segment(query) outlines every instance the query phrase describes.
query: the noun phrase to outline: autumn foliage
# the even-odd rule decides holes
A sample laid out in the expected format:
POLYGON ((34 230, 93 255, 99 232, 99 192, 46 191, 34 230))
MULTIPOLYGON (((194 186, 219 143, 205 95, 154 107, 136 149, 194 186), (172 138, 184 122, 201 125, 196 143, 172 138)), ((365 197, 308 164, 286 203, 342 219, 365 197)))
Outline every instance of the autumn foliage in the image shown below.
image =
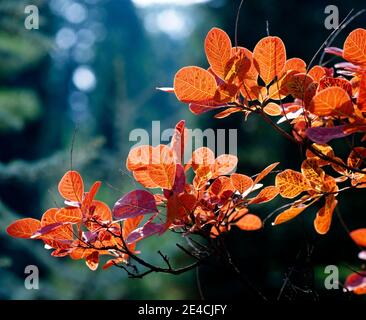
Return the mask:
MULTIPOLYGON (((112 208, 95 198, 101 183, 95 182, 89 191, 85 191, 82 178, 77 171, 68 171, 59 183, 59 192, 65 201, 65 207, 48 209, 39 220, 28 218, 17 220, 6 229, 12 237, 42 240, 53 256, 69 256, 73 259, 84 259, 90 269, 96 270, 101 255, 110 256, 102 268, 107 268, 113 265, 128 265, 130 258, 155 271, 175 272, 163 255, 167 268, 155 268, 139 259, 136 247, 142 239, 155 235, 161 235, 169 230, 182 233, 184 237, 195 235, 214 240, 234 227, 246 231, 260 230, 264 225, 251 206, 270 201, 279 195, 289 201, 273 220, 272 225, 277 226, 295 218, 313 205, 320 205, 313 222, 316 233, 323 235, 329 231, 341 193, 347 190, 366 187, 366 147, 361 146, 366 137, 366 29, 356 29, 349 34, 342 49, 329 47, 324 50, 328 54, 337 56, 343 60, 332 67, 320 65, 308 65, 300 58, 287 56, 285 45, 279 37, 268 36, 260 40, 252 50, 233 45, 228 35, 222 29, 212 28, 203 43, 209 65, 208 69, 195 66, 182 67, 174 77, 174 88, 162 89, 171 92, 196 115, 211 111, 215 112, 215 118, 225 118, 234 113, 242 113, 245 119, 256 114, 287 139, 304 148, 304 159, 297 170, 283 169, 275 175, 273 185, 262 186, 261 181, 279 165, 275 162, 253 177, 235 171, 238 160, 236 156, 227 154, 217 156, 209 148, 201 147, 192 153, 189 161, 183 162, 187 135, 184 121, 178 122, 169 145, 141 146, 131 150, 126 162, 127 169, 144 189, 130 191, 119 199, 112 208), (334 140, 356 135, 347 156, 342 158, 329 143, 334 140)), ((344 287, 358 294, 366 294, 366 279, 362 271, 348 276, 344 287)), ((366 229, 359 229, 351 232, 350 236, 361 249, 360 258, 366 260, 366 229)))

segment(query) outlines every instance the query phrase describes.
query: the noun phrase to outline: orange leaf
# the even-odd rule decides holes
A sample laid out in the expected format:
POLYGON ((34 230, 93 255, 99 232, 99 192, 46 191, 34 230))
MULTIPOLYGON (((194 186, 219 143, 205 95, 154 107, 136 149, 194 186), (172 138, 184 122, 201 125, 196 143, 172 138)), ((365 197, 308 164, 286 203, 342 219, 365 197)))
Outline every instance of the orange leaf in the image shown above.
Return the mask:
POLYGON ((150 164, 151 164, 152 160, 152 147, 148 145, 144 145, 132 149, 129 153, 128 158, 127 156, 126 166, 129 171, 132 171, 142 169, 140 168, 145 167, 150 164))
POLYGON ((153 155, 153 159, 152 164, 147 167, 148 174, 152 182, 161 188, 171 190, 174 185, 176 169, 176 165, 175 158, 173 150, 169 147, 164 145, 160 145, 152 148, 153 155))
POLYGON ((350 233, 350 235, 353 240, 357 245, 362 247, 366 247, 366 228, 361 228, 356 230, 355 230, 350 233))
POLYGON ((326 201, 324 206, 319 210, 314 221, 314 226, 317 233, 322 234, 326 234, 328 231, 330 227, 334 210, 338 202, 335 198, 334 195, 329 195, 331 196, 326 197, 326 201))
POLYGON ((235 173, 233 174, 232 174, 230 178, 232 184, 237 191, 242 194, 246 191, 253 186, 253 180, 248 176, 240 174, 235 173))
POLYGON ((355 64, 360 65, 366 65, 366 30, 362 28, 358 28, 350 33, 346 39, 343 49, 343 57, 347 60, 355 64))
MULTIPOLYGON (((69 248, 71 243, 73 239, 73 230, 71 225, 60 225, 60 226, 49 232, 39 237, 48 245, 55 249, 60 248, 65 248, 63 249, 69 248)), ((41 226, 42 228, 50 225, 54 225, 60 222, 56 218, 57 213, 61 209, 55 208, 51 208, 46 211, 43 215, 41 221, 41 226)))
POLYGON ((286 84, 287 89, 289 93, 290 94, 295 98, 299 99, 304 100, 306 89, 313 83, 313 79, 308 75, 304 73, 298 73, 300 74, 293 75, 289 81, 286 84))
POLYGON ((297 196, 301 193, 308 190, 310 186, 309 186, 308 182, 304 176, 299 172, 289 169, 288 169, 276 175, 275 184, 279 189, 281 196, 285 198, 293 198, 297 196))
POLYGON ((257 230, 261 228, 262 228, 262 223, 261 219, 257 216, 252 214, 245 214, 237 223, 236 221, 236 226, 240 228, 242 230, 250 231, 257 230))
POLYGON ((87 256, 85 260, 86 264, 89 268, 90 270, 94 271, 98 268, 99 262, 99 255, 98 251, 94 251, 94 252, 87 256))
POLYGON ((257 175, 255 179, 253 184, 255 185, 268 175, 279 163, 280 162, 276 162, 266 167, 262 172, 257 175))
POLYGON ((41 228, 41 223, 39 220, 31 218, 25 218, 17 220, 8 226, 6 232, 11 236, 17 238, 31 238, 34 233, 41 228))
POLYGON ((84 190, 84 186, 82 178, 80 174, 76 171, 67 171, 59 183, 58 188, 59 192, 63 198, 69 201, 72 201, 81 203, 83 198, 84 190))
POLYGON ((305 73, 306 71, 306 64, 302 59, 298 58, 292 58, 287 60, 284 67, 283 72, 291 71, 295 71, 299 73, 305 73))
POLYGON ((308 75, 316 82, 320 82, 320 81, 326 74, 326 72, 324 68, 318 65, 317 65, 315 66, 314 66, 309 70, 308 75))
POLYGON ((308 158, 302 162, 301 169, 302 174, 307 178, 314 188, 319 188, 323 185, 325 176, 325 172, 319 167, 319 162, 317 158, 308 158))
POLYGON ((268 36, 260 40, 254 49, 253 54, 253 58, 254 64, 259 73, 260 76, 265 83, 265 84, 269 84, 274 78, 279 76, 285 65, 286 59, 286 50, 284 45, 281 39, 277 37, 268 36))
POLYGON ((281 224, 293 219, 294 218, 304 211, 308 206, 308 205, 301 204, 299 205, 290 207, 290 208, 284 211, 278 215, 273 223, 273 225, 276 225, 281 224))
POLYGON ((351 167, 356 168, 364 167, 366 162, 366 148, 364 147, 355 147, 353 149, 348 157, 347 161, 347 165, 351 167))
POLYGON ((339 87, 343 89, 347 92, 350 97, 352 97, 352 87, 351 83, 347 80, 343 78, 338 78, 328 77, 326 76, 321 79, 319 83, 319 89, 317 90, 321 91, 326 88, 329 87, 339 87))
POLYGON ((247 58, 249 60, 248 65, 250 62, 250 66, 249 68, 246 72, 245 75, 245 79, 250 81, 254 81, 256 84, 258 77, 258 72, 253 63, 253 53, 249 50, 247 48, 241 47, 233 47, 231 51, 231 55, 232 57, 236 55, 238 52, 238 50, 242 52, 247 58))
POLYGON ((353 104, 349 96, 345 90, 339 87, 330 87, 321 91, 313 97, 308 108, 309 111, 314 114, 320 116, 328 116, 332 115, 337 116, 342 116, 351 115, 353 112, 353 104))
POLYGON ((100 181, 96 181, 92 186, 89 192, 85 193, 85 195, 84 199, 82 203, 82 208, 83 212, 88 211, 90 207, 90 206, 94 199, 101 185, 101 183, 100 181))
POLYGON ((213 152, 209 148, 205 147, 203 147, 196 149, 192 154, 192 167, 195 172, 199 167, 204 167, 213 165, 215 162, 215 156, 213 152))
POLYGON ((55 214, 55 221, 58 222, 62 222, 77 223, 82 221, 82 213, 80 209, 81 208, 69 207, 65 207, 67 208, 62 208, 58 210, 55 214))
POLYGON ((185 67, 179 70, 176 74, 174 80, 174 85, 175 93, 178 99, 179 100, 186 103, 201 103, 208 102, 213 99, 216 91, 216 81, 214 77, 211 73, 206 70, 199 67, 191 66, 189 67, 185 67))
POLYGON ((223 111, 220 112, 215 115, 214 117, 218 119, 222 119, 227 117, 234 113, 241 112, 242 110, 242 108, 238 107, 230 107, 232 108, 228 108, 223 111))
POLYGON ((267 114, 271 116, 277 116, 281 115, 282 111, 282 110, 281 106, 276 103, 272 102, 269 102, 263 109, 263 111, 267 114))
POLYGON ((226 32, 218 28, 212 28, 208 33, 205 39, 205 52, 209 63, 212 69, 216 75, 222 79, 226 78, 225 77, 225 68, 226 64, 230 58, 231 54, 231 41, 229 37, 226 32))
POLYGON ((251 66, 251 60, 247 56, 245 51, 240 49, 234 49, 232 52, 232 56, 226 64, 225 69, 225 76, 224 80, 229 83, 233 83, 240 86, 243 81, 247 78, 247 73, 251 66))
POLYGON ((94 230, 100 228, 100 224, 103 223, 108 222, 112 222, 112 214, 111 210, 107 204, 101 201, 94 200, 92 203, 90 210, 90 214, 89 219, 95 220, 98 222, 91 222, 87 224, 89 230, 94 230))
POLYGON ((361 112, 366 112, 366 72, 364 72, 361 77, 360 83, 359 86, 359 91, 357 101, 357 105, 361 112))
POLYGON ((146 167, 139 170, 133 171, 133 176, 136 181, 146 188, 159 188, 159 185, 151 179, 147 167, 146 167))
POLYGON ((214 166, 213 178, 217 177, 221 175, 225 175, 228 174, 236 168, 238 162, 238 158, 236 156, 227 154, 223 154, 223 155, 218 156, 215 161, 214 166))
POLYGON ((249 204, 255 204, 264 203, 270 201, 276 197, 278 195, 279 191, 277 187, 273 186, 268 186, 264 188, 263 188, 256 197, 250 200, 249 204))
POLYGON ((144 216, 140 215, 135 217, 126 219, 123 224, 122 234, 124 239, 127 239, 128 235, 133 231, 138 228, 139 225, 142 220, 143 220, 144 216))

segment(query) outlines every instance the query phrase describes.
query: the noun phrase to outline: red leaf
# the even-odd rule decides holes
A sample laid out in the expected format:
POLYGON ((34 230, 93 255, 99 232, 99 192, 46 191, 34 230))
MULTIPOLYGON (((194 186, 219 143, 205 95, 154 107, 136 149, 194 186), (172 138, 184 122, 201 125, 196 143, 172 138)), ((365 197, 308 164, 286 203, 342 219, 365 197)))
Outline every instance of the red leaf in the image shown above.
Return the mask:
POLYGON ((23 218, 25 219, 21 219, 17 220, 8 226, 7 230, 6 230, 9 235, 16 238, 31 238, 34 233, 39 229, 41 228, 41 223, 39 220, 31 218, 23 218))
POLYGON ((77 202, 81 203, 83 198, 84 188, 84 186, 82 178, 78 172, 76 171, 67 171, 59 183, 58 188, 59 192, 63 198, 69 201, 77 202))

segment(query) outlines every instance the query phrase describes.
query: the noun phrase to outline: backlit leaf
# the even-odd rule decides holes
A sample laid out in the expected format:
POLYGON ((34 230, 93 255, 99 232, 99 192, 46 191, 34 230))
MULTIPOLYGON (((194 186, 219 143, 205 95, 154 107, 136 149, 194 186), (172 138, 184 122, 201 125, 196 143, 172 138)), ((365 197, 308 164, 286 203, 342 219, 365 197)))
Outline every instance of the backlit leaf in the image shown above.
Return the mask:
POLYGON ((174 81, 174 85, 175 93, 178 99, 179 100, 186 103, 202 103, 207 102, 213 99, 216 91, 216 81, 213 75, 209 72, 204 69, 194 66, 189 67, 185 67, 181 69, 176 73, 174 81))
POLYGON ((350 62, 359 65, 366 65, 366 30, 362 28, 358 28, 350 33, 346 39, 343 49, 343 57, 350 62))
POLYGON ((217 157, 214 164, 214 169, 213 178, 217 177, 217 176, 229 174, 231 172, 236 168, 238 162, 238 158, 236 156, 227 154, 224 154, 217 157))
POLYGON ((249 201, 249 204, 255 204, 264 203, 270 201, 276 197, 279 193, 279 191, 277 187, 273 186, 267 186, 261 190, 257 196, 249 201))
POLYGON ((252 214, 245 214, 240 220, 236 222, 236 226, 242 230, 251 231, 257 230, 262 228, 262 223, 261 219, 257 216, 252 214))
POLYGON ((326 234, 329 230, 331 223, 334 210, 337 205, 338 201, 334 199, 334 195, 329 195, 331 196, 326 197, 325 205, 319 210, 314 221, 314 226, 316 231, 320 234, 326 234))
POLYGON ((240 174, 235 173, 230 176, 231 182, 234 187, 238 192, 242 194, 246 191, 253 186, 253 179, 248 176, 241 174, 240 174))
POLYGON ((83 198, 84 190, 84 186, 82 178, 78 172, 76 171, 67 171, 59 183, 58 188, 60 195, 65 199, 69 201, 77 202, 81 203, 83 198))
POLYGON ((308 190, 310 186, 308 182, 304 176, 299 172, 289 169, 288 169, 276 175, 275 184, 279 189, 281 196, 285 198, 293 198, 297 196, 301 193, 308 190))
POLYGON ((284 211, 278 215, 273 223, 273 225, 276 225, 281 224, 293 219, 294 218, 303 212, 308 206, 303 204, 302 204, 295 206, 295 205, 284 211))
POLYGON ((260 40, 255 47, 253 53, 253 61, 255 66, 258 71, 260 76, 265 83, 268 84, 277 76, 279 76, 282 70, 285 65, 286 59, 286 50, 284 45, 281 39, 277 37, 268 36, 260 40))
POLYGON ((112 212, 115 219, 119 220, 136 217, 137 216, 149 214, 158 212, 156 205, 154 196, 150 192, 143 190, 135 190, 126 194, 121 198, 117 201, 113 208, 112 212))
POLYGON ((356 230, 355 230, 350 233, 350 235, 353 240, 357 245, 362 247, 366 247, 366 228, 361 228, 356 230))
POLYGON ((314 114, 320 116, 328 116, 332 115, 337 116, 346 116, 352 114, 353 110, 353 105, 351 100, 349 96, 345 90, 339 87, 330 87, 321 91, 313 97, 308 108, 309 111, 314 114))
POLYGON ((208 33, 205 39, 205 52, 209 63, 212 69, 216 75, 222 79, 226 78, 225 77, 225 68, 226 64, 230 58, 231 54, 231 41, 229 37, 226 32, 218 28, 212 28, 208 33))
POLYGON ((16 238, 31 238, 34 233, 41 227, 41 223, 39 220, 31 218, 25 218, 17 220, 8 226, 6 231, 9 235, 16 238))

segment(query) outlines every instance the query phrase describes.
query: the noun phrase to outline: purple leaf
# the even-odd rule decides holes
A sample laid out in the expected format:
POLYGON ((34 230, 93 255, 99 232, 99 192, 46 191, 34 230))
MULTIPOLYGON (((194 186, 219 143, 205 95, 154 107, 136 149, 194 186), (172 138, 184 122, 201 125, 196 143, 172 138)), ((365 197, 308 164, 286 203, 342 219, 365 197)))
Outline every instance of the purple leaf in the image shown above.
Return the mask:
POLYGON ((149 221, 145 224, 145 225, 135 230, 129 234, 126 240, 126 244, 130 244, 148 237, 158 233, 160 234, 166 229, 165 224, 159 224, 149 221))
POLYGON ((63 225, 68 224, 67 222, 57 222, 45 226, 36 231, 31 237, 33 239, 51 232, 63 225))
POLYGON ((317 127, 309 128, 306 130, 306 134, 309 139, 316 143, 321 144, 325 144, 331 140, 333 139, 342 138, 348 135, 349 134, 344 133, 342 129, 346 126, 344 125, 339 125, 341 126, 331 127, 317 127))
POLYGON ((143 190, 135 190, 128 193, 118 200, 115 204, 113 210, 113 215, 115 219, 119 220, 136 217, 137 216, 153 213, 157 213, 158 211, 155 201, 154 196, 150 192, 143 190))

